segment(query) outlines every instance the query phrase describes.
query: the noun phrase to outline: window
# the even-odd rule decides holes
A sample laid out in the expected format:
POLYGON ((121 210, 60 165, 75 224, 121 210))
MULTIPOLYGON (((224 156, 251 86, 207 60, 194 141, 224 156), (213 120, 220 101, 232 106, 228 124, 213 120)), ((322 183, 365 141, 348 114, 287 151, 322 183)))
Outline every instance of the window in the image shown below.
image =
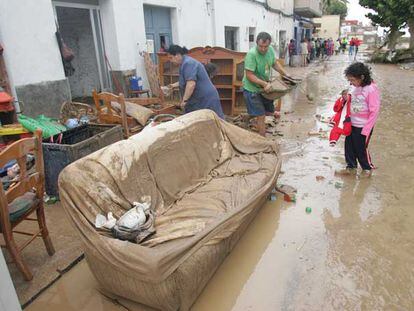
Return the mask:
POLYGON ((227 27, 226 25, 225 30, 225 48, 236 51, 238 50, 238 27, 227 27))
POLYGON ((255 46, 255 40, 256 32, 256 28, 254 27, 250 27, 248 28, 249 30, 249 35, 248 39, 249 43, 249 48, 253 48, 251 47, 255 46))

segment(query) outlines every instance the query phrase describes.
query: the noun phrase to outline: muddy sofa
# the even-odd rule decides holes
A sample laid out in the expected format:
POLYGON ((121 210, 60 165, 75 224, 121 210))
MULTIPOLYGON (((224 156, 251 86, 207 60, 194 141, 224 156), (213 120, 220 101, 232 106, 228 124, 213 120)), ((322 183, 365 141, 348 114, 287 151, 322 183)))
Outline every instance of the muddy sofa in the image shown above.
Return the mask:
POLYGON ((87 261, 103 292, 126 303, 129 308, 137 303, 161 310, 188 310, 194 302, 216 270, 230 252, 250 222, 264 203, 275 184, 280 171, 281 159, 277 144, 219 119, 214 113, 208 110, 200 110, 144 131, 126 140, 118 142, 75 162, 64 169, 59 178, 60 193, 63 206, 82 239, 87 261), (108 231, 95 229, 94 221, 97 214, 112 212, 116 218, 132 207, 132 202, 139 201, 144 196, 151 196, 151 206, 156 214, 156 233, 140 244, 114 239, 108 231))

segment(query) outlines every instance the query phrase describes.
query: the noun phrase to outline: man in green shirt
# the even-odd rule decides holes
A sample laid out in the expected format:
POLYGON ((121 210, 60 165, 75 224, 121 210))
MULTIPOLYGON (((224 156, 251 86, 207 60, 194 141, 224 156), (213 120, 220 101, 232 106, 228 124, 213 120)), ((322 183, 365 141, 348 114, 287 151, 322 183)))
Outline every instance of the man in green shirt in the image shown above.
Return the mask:
POLYGON ((270 45, 271 41, 271 35, 265 32, 262 32, 258 34, 256 41, 256 47, 253 47, 247 54, 245 58, 245 72, 243 80, 244 96, 246 102, 247 110, 250 116, 257 118, 257 126, 260 135, 265 136, 265 118, 266 114, 273 115, 274 111, 274 102, 265 98, 261 95, 262 91, 267 92, 271 91, 271 86, 269 82, 272 68, 273 68, 283 75, 287 75, 277 62, 274 50, 270 45))

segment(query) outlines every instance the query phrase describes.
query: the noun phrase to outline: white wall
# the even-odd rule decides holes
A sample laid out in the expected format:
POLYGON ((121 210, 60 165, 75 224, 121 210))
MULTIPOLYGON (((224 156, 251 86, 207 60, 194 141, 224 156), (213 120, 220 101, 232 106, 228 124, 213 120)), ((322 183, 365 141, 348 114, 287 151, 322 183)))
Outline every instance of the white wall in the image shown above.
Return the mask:
POLYGON ((15 290, 14 286, 11 279, 2 251, 0 249, 0 284, 1 282, 0 289, 0 311, 20 311, 21 309, 15 290))
POLYGON ((248 33, 249 35, 248 27, 256 27, 256 35, 260 32, 264 31, 270 33, 273 39, 274 44, 278 45, 278 34, 280 30, 285 30, 287 34, 287 38, 291 38, 293 31, 293 19, 280 16, 279 14, 267 11, 263 6, 248 1, 234 0, 228 0, 224 1, 216 1, 216 16, 217 46, 225 46, 224 26, 239 27, 239 50, 245 52, 249 50, 248 33), (237 8, 237 14, 234 13, 237 8))
POLYGON ((320 23, 321 24, 321 28, 319 29, 318 36, 326 39, 331 38, 334 40, 338 39, 340 36, 340 16, 338 15, 325 15, 320 18, 315 18, 312 20, 316 23, 320 23))
MULTIPOLYGON (((256 27, 256 35, 261 31, 269 32, 273 37, 277 52, 279 30, 285 30, 287 39, 293 38, 293 18, 284 17, 277 13, 267 11, 262 5, 244 0, 117 0, 100 0, 106 50, 114 70, 123 70, 132 69, 135 62, 138 75, 144 76, 144 85, 147 85, 145 79, 145 69, 142 57, 138 56, 138 51, 146 49, 146 44, 144 13, 143 5, 149 5, 167 7, 171 8, 172 36, 172 42, 190 48, 201 46, 225 46, 224 27, 228 26, 239 27, 239 50, 245 52, 249 50, 248 36, 250 27, 256 27)), ((287 14, 293 13, 293 0, 274 0, 269 2, 273 7, 281 10, 287 14)))
POLYGON ((47 81, 53 81, 65 79, 61 58, 55 34, 56 28, 51 0, 23 0, 15 1, 7 0, 5 1, 0 1, 0 27, 2 42, 4 49, 4 55, 8 72, 14 86, 19 86, 47 81))
MULTIPOLYGON (((279 30, 286 30, 288 39, 292 37, 293 29, 293 19, 281 16, 276 13, 269 12, 262 5, 245 0, 142 0, 144 4, 168 7, 172 8, 172 20, 173 42, 177 44, 186 46, 189 48, 208 45, 225 46, 224 33, 224 27, 227 26, 239 27, 239 47, 240 51, 248 51, 249 47, 248 36, 248 27, 256 27, 256 34, 262 31, 267 31, 277 40, 279 30)), ((272 0, 268 3, 274 8, 279 9, 288 14, 293 14, 293 0, 272 0)))
MULTIPOLYGON (((197 46, 213 45, 213 40, 211 18, 212 11, 207 8, 206 0, 142 0, 143 4, 167 7, 171 8, 173 43, 191 48, 197 46)), ((216 2, 223 0, 215 0, 216 2)))
MULTIPOLYGON (((293 20, 265 10, 264 6, 245 0, 99 0, 102 24, 106 53, 113 70, 124 70, 137 69, 137 73, 145 77, 145 66, 139 52, 146 49, 146 40, 143 4, 162 6, 171 8, 173 42, 191 48, 197 46, 215 45, 220 46, 225 46, 224 33, 225 26, 239 27, 239 51, 245 51, 249 50, 248 33, 249 27, 256 27, 256 35, 261 31, 267 31, 273 36, 275 45, 278 43, 278 30, 286 30, 288 39, 292 37, 293 29, 293 20)), ((59 51, 54 32, 56 28, 51 0, 20 0, 16 1, 8 0, 0 0, 0 36, 5 49, 5 58, 10 78, 14 86, 65 79, 63 68, 59 51)), ((293 12, 293 0, 269 0, 270 5, 287 13, 293 12)), ((96 4, 98 0, 89 0, 85 3, 96 4)))
POLYGON ((293 14, 294 6, 294 0, 268 0, 268 4, 271 8, 278 9, 282 11, 287 14, 293 14))

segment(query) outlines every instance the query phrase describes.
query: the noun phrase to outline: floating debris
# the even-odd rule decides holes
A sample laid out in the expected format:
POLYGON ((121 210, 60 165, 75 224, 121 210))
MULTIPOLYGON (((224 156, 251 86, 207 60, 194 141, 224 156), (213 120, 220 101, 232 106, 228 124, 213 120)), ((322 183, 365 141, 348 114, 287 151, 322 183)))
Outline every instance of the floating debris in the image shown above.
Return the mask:
POLYGON ((276 191, 280 192, 280 193, 284 194, 284 200, 287 202, 296 202, 296 197, 297 189, 294 188, 294 187, 287 185, 280 185, 276 187, 276 191))

